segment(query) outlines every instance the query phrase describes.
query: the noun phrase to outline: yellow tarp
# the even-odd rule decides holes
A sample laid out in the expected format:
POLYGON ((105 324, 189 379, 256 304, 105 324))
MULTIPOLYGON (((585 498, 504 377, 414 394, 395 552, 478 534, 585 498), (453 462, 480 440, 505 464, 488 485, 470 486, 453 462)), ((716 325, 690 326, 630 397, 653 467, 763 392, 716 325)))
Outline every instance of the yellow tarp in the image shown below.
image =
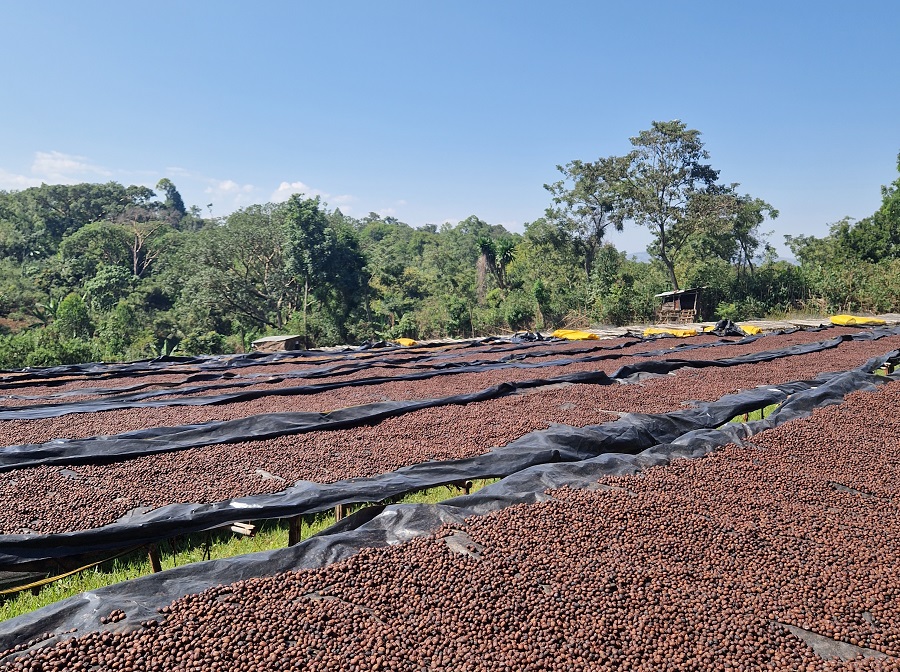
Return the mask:
POLYGON ((402 346, 407 347, 417 345, 417 341, 409 338, 397 338, 394 342, 402 346))
POLYGON ((694 329, 657 328, 646 328, 643 333, 644 336, 659 335, 669 334, 681 338, 696 336, 699 333, 694 329))
POLYGON ((868 326, 885 325, 886 321, 875 318, 849 315, 836 315, 829 318, 834 325, 849 326, 868 326))
POLYGON ((557 329, 551 335, 556 338, 561 338, 569 340, 598 340, 599 338, 596 334, 584 331, 564 329, 557 329))

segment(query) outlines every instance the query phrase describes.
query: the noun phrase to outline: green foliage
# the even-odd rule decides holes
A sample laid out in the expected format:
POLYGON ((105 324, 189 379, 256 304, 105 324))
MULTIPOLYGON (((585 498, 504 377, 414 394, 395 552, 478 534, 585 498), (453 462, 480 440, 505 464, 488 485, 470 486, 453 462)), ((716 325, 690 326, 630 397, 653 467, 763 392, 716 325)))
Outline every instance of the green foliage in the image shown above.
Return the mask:
POLYGON ((72 338, 62 337, 49 328, 42 330, 32 330, 6 336, 0 336, 0 369, 17 369, 27 367, 38 367, 89 362, 98 359, 96 349, 93 343, 81 338, 72 338))
POLYGON ((66 338, 90 338, 93 328, 87 307, 81 296, 75 293, 70 293, 59 303, 53 327, 60 336, 66 338))
POLYGON ((543 218, 525 224, 524 236, 472 216, 459 222, 415 227, 372 213, 358 220, 330 210, 318 199, 295 195, 285 203, 253 205, 223 219, 202 220, 196 207, 186 208, 174 184, 165 178, 156 185, 161 197, 148 188, 116 184, 51 185, 0 194, 0 359, 3 366, 50 365, 86 359, 116 360, 154 357, 172 352, 199 353, 246 351, 255 337, 276 333, 302 333, 310 346, 360 342, 374 338, 472 336, 506 331, 653 320, 658 302, 653 296, 679 282, 703 287, 718 316, 739 319, 800 310, 829 312, 900 311, 900 178, 882 189, 882 207, 861 221, 839 220, 825 237, 796 236, 788 241, 800 265, 776 261, 760 227, 778 214, 771 205, 718 182, 698 133, 677 122, 657 122, 632 140, 632 152, 591 162, 574 161, 559 169, 563 179, 547 187, 552 201, 543 218), (630 224, 647 226, 654 235, 651 262, 636 262, 603 241, 606 230, 630 224))
POLYGON ((226 344, 224 336, 214 331, 209 331, 203 332, 195 331, 190 333, 181 340, 178 346, 178 350, 183 354, 188 355, 204 355, 221 354, 226 351, 226 344))
POLYGON ((557 170, 562 174, 563 179, 551 184, 545 184, 544 188, 551 193, 553 205, 545 211, 546 220, 558 227, 559 235, 568 237, 576 247, 580 257, 584 259, 584 270, 586 277, 590 277, 594 260, 602 245, 606 230, 611 224, 616 231, 623 231, 622 219, 614 220, 609 218, 617 198, 617 183, 626 177, 627 161, 619 157, 598 158, 594 163, 575 160, 563 166, 557 166, 557 170))
POLYGON ((552 221, 571 223, 569 230, 579 232, 581 241, 591 241, 582 254, 586 275, 590 276, 594 256, 598 253, 603 232, 609 224, 621 231, 627 221, 647 227, 654 237, 648 251, 664 266, 673 289, 679 288, 676 266, 685 249, 700 236, 708 237, 706 246, 715 248, 715 253, 728 260, 740 254, 741 259, 749 262, 759 244, 756 232, 765 215, 776 216, 777 212, 765 202, 748 196, 738 197, 735 192, 737 185, 718 185, 718 172, 705 162, 710 157, 700 139, 700 131, 689 129, 681 120, 666 122, 652 122, 651 128, 630 139, 634 150, 625 155, 601 158, 591 163, 573 161, 564 168, 558 167, 565 179, 552 185, 544 185, 552 194, 555 207, 547 209, 547 218, 552 221))
MULTIPOLYGON (((129 351, 144 331, 140 326, 136 310, 128 302, 120 301, 112 310, 102 317, 98 325, 97 334, 97 339, 101 345, 100 356, 104 361, 113 361, 127 359, 129 351)), ((136 359, 142 357, 143 353, 131 358, 136 359)))
POLYGON ((120 266, 101 266, 95 275, 83 284, 92 309, 96 312, 106 312, 110 310, 121 300, 127 297, 133 289, 134 278, 128 270, 120 266))
POLYGON ((498 331, 505 327, 512 331, 516 331, 533 328, 536 312, 536 303, 532 294, 521 290, 513 290, 505 294, 498 290, 491 290, 499 294, 494 298, 494 322, 498 331))
POLYGON ((599 321, 606 324, 621 325, 649 320, 653 318, 658 302, 653 296, 666 288, 666 280, 658 267, 628 259, 624 253, 619 252, 611 245, 605 245, 599 252, 592 274, 589 288, 590 296, 591 314, 599 321))

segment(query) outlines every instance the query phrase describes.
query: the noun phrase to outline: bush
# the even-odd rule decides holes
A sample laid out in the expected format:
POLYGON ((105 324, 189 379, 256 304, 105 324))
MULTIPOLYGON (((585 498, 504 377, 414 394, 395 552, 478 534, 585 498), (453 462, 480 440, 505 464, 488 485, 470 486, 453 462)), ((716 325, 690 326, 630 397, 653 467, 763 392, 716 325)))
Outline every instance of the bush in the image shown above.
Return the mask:
POLYGON ((518 331, 533 324, 535 316, 535 304, 533 298, 521 290, 513 290, 506 298, 502 304, 503 315, 507 324, 511 330, 518 331))
POLYGON ((179 343, 178 348, 183 354, 190 355, 206 355, 223 354, 226 350, 226 339, 223 335, 213 331, 195 331, 190 333, 179 343))

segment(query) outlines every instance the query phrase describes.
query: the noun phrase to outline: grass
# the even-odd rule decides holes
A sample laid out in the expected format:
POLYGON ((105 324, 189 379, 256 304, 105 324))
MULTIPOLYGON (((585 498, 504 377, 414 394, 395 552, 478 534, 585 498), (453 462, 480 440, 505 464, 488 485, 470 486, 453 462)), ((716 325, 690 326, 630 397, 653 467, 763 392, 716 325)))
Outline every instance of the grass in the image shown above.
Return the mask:
MULTIPOLYGON (((13 618, 75 595, 146 575, 152 572, 145 547, 44 585, 36 595, 29 589, 0 597, 0 620, 13 618)), ((179 537, 158 544, 160 559, 163 570, 209 559, 219 559, 250 553, 287 547, 288 540, 288 522, 284 520, 268 520, 257 523, 256 534, 252 537, 236 535, 230 531, 218 530, 179 537)), ((381 503, 420 503, 433 504, 463 494, 462 489, 455 486, 439 486, 392 499, 381 503)), ((336 523, 333 511, 303 517, 301 536, 305 540, 336 523)), ((499 480, 498 479, 473 480, 471 493, 499 480)), ((358 504, 346 508, 348 515, 368 505, 358 504)))
POLYGON ((778 403, 769 405, 746 414, 736 416, 729 422, 746 422, 764 419, 780 406, 778 403))

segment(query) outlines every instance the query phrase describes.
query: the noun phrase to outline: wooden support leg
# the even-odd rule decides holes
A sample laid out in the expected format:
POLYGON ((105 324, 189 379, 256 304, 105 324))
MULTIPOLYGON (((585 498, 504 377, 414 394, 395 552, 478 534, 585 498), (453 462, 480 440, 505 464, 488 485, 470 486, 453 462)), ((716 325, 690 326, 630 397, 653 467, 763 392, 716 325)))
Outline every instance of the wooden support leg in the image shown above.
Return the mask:
POLYGON ((296 516, 289 519, 289 531, 288 546, 292 546, 298 544, 301 540, 302 516, 296 516))
POLYGON ((148 548, 148 555, 151 566, 151 570, 154 574, 162 571, 159 551, 156 544, 151 544, 148 548))

